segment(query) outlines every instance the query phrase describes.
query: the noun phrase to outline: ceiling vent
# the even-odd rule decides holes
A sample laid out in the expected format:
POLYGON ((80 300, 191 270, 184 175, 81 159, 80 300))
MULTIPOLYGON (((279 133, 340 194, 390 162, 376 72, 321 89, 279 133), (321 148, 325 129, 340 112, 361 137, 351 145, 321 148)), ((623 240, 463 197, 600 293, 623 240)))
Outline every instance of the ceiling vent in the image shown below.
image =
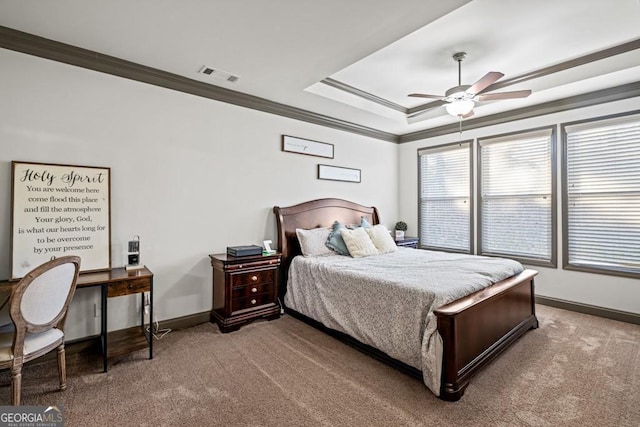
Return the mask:
POLYGON ((235 82, 240 78, 237 76, 222 70, 213 68, 208 66, 203 66, 199 72, 203 74, 207 75, 218 80, 222 80, 230 82, 235 82))

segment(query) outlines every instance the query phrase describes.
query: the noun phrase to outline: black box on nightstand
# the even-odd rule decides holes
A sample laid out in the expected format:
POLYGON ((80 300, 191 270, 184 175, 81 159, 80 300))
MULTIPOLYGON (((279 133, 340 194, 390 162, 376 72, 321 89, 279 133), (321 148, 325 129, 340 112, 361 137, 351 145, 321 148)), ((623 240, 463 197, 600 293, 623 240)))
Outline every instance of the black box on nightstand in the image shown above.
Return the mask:
POLYGON ((245 246, 237 246, 227 247, 227 255, 236 257, 249 256, 262 255, 262 247, 255 245, 247 245, 245 246))

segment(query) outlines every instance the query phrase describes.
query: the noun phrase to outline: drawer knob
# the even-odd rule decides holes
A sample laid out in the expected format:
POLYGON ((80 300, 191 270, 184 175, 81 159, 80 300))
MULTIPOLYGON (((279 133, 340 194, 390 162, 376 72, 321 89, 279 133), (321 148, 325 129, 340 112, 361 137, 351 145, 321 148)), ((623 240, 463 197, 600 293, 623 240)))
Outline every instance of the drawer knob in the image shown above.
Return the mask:
POLYGON ((255 300, 257 299, 252 299, 251 302, 252 305, 255 305, 257 301, 255 300))
POLYGON ((255 275, 254 274, 251 278, 251 280, 255 282, 256 281, 258 280, 258 277, 255 275))
POLYGON ((256 293, 257 292, 257 288, 255 287, 254 286, 251 290, 252 293, 256 293))

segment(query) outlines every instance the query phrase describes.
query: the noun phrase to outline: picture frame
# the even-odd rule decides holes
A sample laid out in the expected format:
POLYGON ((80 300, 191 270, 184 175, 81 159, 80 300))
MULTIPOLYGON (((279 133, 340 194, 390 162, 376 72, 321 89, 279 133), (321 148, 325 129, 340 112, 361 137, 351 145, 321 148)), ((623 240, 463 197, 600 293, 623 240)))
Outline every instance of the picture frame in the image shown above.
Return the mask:
POLYGON ((313 156, 334 159, 334 145, 332 144, 321 142, 286 135, 282 135, 282 151, 313 156))
POLYGON ((362 182, 361 181, 361 170, 359 169, 336 166, 329 165, 323 164, 318 164, 318 179, 326 180, 339 181, 358 183, 362 182))
POLYGON ((111 264, 110 167, 100 167, 12 161, 11 266, 11 280, 18 280, 37 266, 55 257, 70 255, 78 255, 82 259, 81 272, 109 270, 111 264))

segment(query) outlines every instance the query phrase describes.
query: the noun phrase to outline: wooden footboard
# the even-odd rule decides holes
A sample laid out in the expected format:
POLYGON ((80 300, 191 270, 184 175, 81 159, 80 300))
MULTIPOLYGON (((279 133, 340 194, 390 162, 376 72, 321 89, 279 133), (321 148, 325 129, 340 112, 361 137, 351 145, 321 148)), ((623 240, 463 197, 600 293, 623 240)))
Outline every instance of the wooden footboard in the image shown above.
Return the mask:
MULTIPOLYGON (((521 273, 468 296, 441 307, 435 311, 439 333, 443 341, 443 361, 440 398, 451 401, 459 400, 473 375, 528 330, 539 326, 535 314, 533 277, 538 273, 532 270, 526 270, 521 273)), ((320 199, 287 207, 274 207, 278 232, 278 250, 282 255, 282 270, 279 294, 282 302, 286 291, 287 272, 292 259, 301 252, 296 235, 296 228, 330 227, 335 219, 347 224, 358 224, 363 216, 372 224, 379 224, 378 209, 339 199, 320 199)), ((405 371, 420 377, 420 371, 392 358, 380 351, 338 332, 333 331, 338 336, 360 349, 405 371)))
POLYGON ((533 277, 538 273, 532 270, 526 270, 520 274, 435 310, 438 323, 438 330, 443 342, 443 362, 440 398, 450 401, 456 401, 460 399, 472 376, 529 329, 539 327, 535 314, 534 283, 533 277))

